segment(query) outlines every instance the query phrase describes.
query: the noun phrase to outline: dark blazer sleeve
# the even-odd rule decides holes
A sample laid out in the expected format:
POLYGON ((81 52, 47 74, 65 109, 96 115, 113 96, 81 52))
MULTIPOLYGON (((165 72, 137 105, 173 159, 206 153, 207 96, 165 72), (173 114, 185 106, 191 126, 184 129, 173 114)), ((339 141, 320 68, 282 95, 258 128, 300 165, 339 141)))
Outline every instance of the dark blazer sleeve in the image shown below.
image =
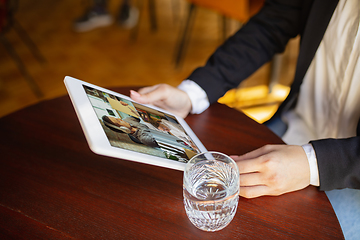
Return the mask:
POLYGON ((326 139, 313 141, 309 142, 313 145, 316 154, 319 172, 320 184, 320 190, 326 191, 327 190, 340 189, 345 188, 360 189, 360 137, 351 137, 353 138, 341 139, 326 139))
POLYGON ((217 49, 204 66, 195 70, 188 78, 194 81, 204 89, 211 103, 215 102, 230 89, 238 86, 240 82, 248 77, 265 63, 272 59, 274 54, 284 51, 286 45, 290 38, 296 37, 302 31, 302 11, 305 5, 311 1, 301 0, 268 0, 258 14, 249 20, 249 22, 217 49))

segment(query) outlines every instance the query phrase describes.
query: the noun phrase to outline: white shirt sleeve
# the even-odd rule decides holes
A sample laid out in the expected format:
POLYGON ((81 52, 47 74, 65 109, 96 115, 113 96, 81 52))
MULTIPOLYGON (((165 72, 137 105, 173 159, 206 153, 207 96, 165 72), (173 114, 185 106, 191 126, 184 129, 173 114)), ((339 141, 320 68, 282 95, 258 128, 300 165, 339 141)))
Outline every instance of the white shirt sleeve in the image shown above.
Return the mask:
POLYGON ((188 95, 190 99, 192 104, 192 108, 191 113, 194 114, 199 114, 206 110, 209 106, 210 104, 206 93, 198 84, 193 81, 189 80, 184 80, 178 87, 178 89, 185 91, 188 95))
POLYGON ((318 186, 320 185, 319 180, 319 173, 318 169, 317 160, 314 148, 313 147, 311 144, 310 144, 301 145, 305 152, 309 163, 310 171, 310 184, 314 186, 318 186))

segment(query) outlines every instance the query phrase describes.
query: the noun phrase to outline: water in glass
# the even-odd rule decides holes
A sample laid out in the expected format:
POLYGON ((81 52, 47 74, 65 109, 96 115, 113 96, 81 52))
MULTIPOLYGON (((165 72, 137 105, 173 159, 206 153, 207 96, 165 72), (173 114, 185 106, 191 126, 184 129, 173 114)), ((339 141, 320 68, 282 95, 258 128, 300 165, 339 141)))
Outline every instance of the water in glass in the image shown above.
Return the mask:
POLYGON ((191 222, 198 228, 205 231, 214 231, 221 230, 229 224, 233 218, 236 212, 238 203, 239 183, 239 174, 237 168, 221 161, 213 160, 204 160, 195 163, 189 168, 184 176, 184 183, 183 190, 185 210, 191 222))

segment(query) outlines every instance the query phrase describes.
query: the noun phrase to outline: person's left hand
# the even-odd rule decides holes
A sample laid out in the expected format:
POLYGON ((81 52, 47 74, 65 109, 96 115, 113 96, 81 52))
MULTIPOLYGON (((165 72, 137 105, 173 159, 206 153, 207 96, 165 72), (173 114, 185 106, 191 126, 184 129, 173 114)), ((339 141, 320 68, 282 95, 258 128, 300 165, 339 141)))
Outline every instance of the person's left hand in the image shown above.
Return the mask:
POLYGON ((231 156, 236 162, 239 168, 240 176, 240 196, 248 198, 252 198, 264 195, 272 195, 274 196, 302 189, 306 187, 310 184, 310 170, 306 154, 301 146, 289 145, 268 145, 248 153, 241 156, 231 156))
POLYGON ((141 88, 138 92, 131 90, 130 93, 130 97, 137 102, 147 104, 151 104, 164 109, 181 117, 184 118, 189 114, 192 108, 192 104, 190 99, 187 93, 175 87, 171 86, 167 84, 158 84, 153 86, 141 88))

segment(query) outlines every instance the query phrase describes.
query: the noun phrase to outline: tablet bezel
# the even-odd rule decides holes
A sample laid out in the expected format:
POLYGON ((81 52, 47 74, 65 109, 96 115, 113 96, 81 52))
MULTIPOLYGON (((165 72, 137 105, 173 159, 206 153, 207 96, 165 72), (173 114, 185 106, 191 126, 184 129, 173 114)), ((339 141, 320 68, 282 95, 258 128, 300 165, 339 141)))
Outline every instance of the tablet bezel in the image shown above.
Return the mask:
MULTIPOLYGON (((168 168, 184 171, 185 163, 174 160, 168 159, 134 151, 112 146, 111 145, 99 120, 87 95, 83 86, 87 86, 98 90, 130 101, 138 104, 138 103, 127 96, 118 93, 83 81, 69 76, 66 76, 64 80, 65 85, 73 105, 90 148, 96 154, 118 158, 168 168)), ((174 116, 202 153, 207 150, 186 122, 185 120, 175 115, 157 107, 145 104, 140 104, 144 106, 164 113, 168 115, 174 116)))

